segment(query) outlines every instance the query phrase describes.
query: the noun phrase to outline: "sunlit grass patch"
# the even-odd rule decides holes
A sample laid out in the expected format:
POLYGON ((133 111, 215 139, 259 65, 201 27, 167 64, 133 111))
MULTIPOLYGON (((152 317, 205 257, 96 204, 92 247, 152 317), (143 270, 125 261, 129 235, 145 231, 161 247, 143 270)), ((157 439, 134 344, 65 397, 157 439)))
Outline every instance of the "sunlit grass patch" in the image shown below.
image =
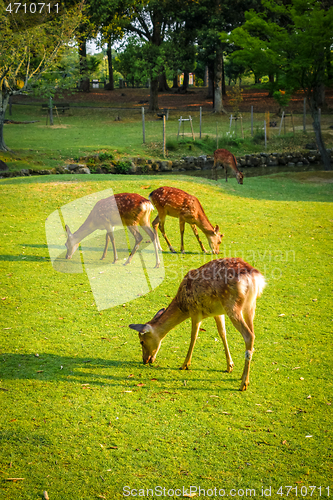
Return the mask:
MULTIPOLYGON (((122 499, 125 485, 136 491, 159 486, 168 490, 196 485, 202 488, 255 489, 257 497, 271 486, 273 499, 281 484, 296 487, 322 486, 322 497, 326 498, 331 470, 332 346, 331 284, 332 280, 332 183, 304 182, 303 173, 245 179, 242 187, 232 178, 226 183, 181 177, 139 176, 84 176, 74 175, 0 180, 1 215, 1 313, 0 395, 1 399, 0 497, 9 500, 38 499, 46 489, 50 498, 91 500, 97 498, 122 499), (244 394, 237 391, 244 362, 244 341, 227 319, 227 328, 230 350, 235 363, 235 370, 228 375, 222 345, 212 319, 204 320, 194 352, 191 369, 185 372, 178 369, 184 360, 190 339, 190 321, 184 322, 166 336, 154 366, 143 366, 137 334, 128 328, 129 323, 144 323, 170 302, 186 272, 209 261, 212 257, 203 255, 189 227, 185 232, 185 255, 171 254, 161 236, 166 277, 162 284, 147 295, 109 310, 97 311, 87 274, 58 273, 50 263, 45 233, 45 220, 52 212, 75 199, 109 188, 116 192, 136 192, 146 197, 160 185, 171 185, 192 193, 199 198, 212 225, 219 224, 224 235, 220 257, 242 257, 265 274, 267 286, 257 305, 255 324, 256 339, 249 388, 244 394)), ((166 231, 175 248, 180 249, 179 222, 169 217, 166 221, 166 231)), ((106 260, 111 267, 112 254, 110 250, 106 260)), ((326 179, 330 174, 311 174, 326 179)))

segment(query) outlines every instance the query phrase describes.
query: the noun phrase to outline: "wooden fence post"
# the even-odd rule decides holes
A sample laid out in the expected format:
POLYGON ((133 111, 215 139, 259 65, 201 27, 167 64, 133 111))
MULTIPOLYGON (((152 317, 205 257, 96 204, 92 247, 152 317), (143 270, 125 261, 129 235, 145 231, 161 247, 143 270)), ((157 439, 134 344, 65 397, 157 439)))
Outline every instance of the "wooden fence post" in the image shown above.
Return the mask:
POLYGON ((142 121, 143 137, 143 143, 145 143, 145 118, 144 107, 142 107, 142 121))
POLYGON ((163 157, 167 156, 166 155, 166 117, 164 113, 163 115, 163 157))

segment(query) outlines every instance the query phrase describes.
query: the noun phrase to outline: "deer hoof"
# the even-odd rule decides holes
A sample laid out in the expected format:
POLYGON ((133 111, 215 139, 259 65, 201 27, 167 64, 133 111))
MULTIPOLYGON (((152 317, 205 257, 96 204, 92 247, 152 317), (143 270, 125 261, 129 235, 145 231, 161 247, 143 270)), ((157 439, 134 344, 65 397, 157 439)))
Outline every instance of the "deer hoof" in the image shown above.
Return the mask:
POLYGON ((168 248, 170 249, 170 252, 175 253, 177 253, 173 247, 168 248))
POLYGON ((183 370, 188 370, 189 368, 189 366, 187 365, 183 365, 178 369, 183 370))
POLYGON ((247 389, 248 385, 248 383, 244 382, 242 382, 239 390, 241 391, 245 391, 247 389))
POLYGON ((227 370, 227 372, 230 373, 232 372, 234 367, 234 363, 232 361, 229 365, 228 363, 227 370))

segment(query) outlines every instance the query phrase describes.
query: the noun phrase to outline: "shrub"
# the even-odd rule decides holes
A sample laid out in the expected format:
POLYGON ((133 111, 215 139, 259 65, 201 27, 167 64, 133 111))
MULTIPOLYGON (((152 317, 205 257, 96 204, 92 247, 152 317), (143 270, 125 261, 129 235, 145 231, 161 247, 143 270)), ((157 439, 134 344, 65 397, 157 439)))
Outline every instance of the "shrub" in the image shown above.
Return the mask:
POLYGON ((116 173, 119 174, 128 174, 131 170, 131 162, 127 161, 120 161, 115 165, 116 173))

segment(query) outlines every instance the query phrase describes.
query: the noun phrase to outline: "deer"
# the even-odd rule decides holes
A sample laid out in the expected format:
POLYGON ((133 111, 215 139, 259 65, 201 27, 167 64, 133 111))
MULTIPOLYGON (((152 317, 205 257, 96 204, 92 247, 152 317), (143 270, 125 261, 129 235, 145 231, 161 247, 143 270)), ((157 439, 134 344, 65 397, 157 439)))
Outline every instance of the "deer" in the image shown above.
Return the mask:
POLYGON ((253 355, 255 338, 253 323, 256 306, 256 300, 261 294, 265 286, 265 279, 261 273, 240 258, 225 258, 211 261, 196 269, 189 271, 182 281, 176 295, 167 308, 160 309, 151 320, 144 324, 130 324, 129 327, 137 331, 142 349, 143 364, 154 363, 162 341, 170 330, 187 319, 191 317, 191 339, 188 351, 181 370, 187 370, 190 366, 194 347, 202 320, 208 317, 214 317, 219 335, 223 342, 227 365, 227 373, 232 372, 234 365, 230 353, 226 336, 225 321, 225 313, 229 317, 232 323, 243 337, 245 344, 245 363, 241 379, 240 391, 246 390, 249 384, 250 363, 253 355))
POLYGON ((165 186, 157 189, 150 193, 149 199, 157 210, 158 214, 152 223, 153 228, 157 239, 160 251, 162 250, 158 238, 158 232, 158 226, 171 252, 176 253, 169 240, 165 232, 165 220, 167 215, 178 218, 179 222, 181 239, 181 253, 185 253, 184 246, 184 239, 185 223, 189 224, 203 252, 208 253, 200 239, 196 225, 206 236, 211 250, 214 254, 218 254, 223 235, 219 231, 219 225, 213 226, 208 219, 200 202, 196 197, 179 189, 165 186))
POLYGON ((214 163, 213 168, 215 172, 216 179, 217 181, 217 168, 220 163, 225 170, 226 178, 227 183, 227 166, 231 167, 235 172, 237 181, 239 184, 243 184, 243 178, 244 176, 242 172, 238 170, 236 157, 232 153, 225 149, 217 149, 214 153, 214 163))
POLYGON ((117 250, 116 250, 114 234, 114 226, 126 225, 135 238, 135 244, 127 260, 124 265, 130 264, 131 260, 138 249, 143 238, 138 229, 140 225, 150 238, 154 245, 156 260, 155 269, 160 266, 157 241, 155 235, 150 226, 150 215, 154 207, 150 201, 138 194, 132 193, 119 193, 98 201, 93 208, 84 223, 80 226, 78 230, 72 234, 68 225, 65 226, 67 234, 67 240, 65 244, 67 249, 66 258, 70 260, 82 240, 97 229, 106 230, 106 238, 105 247, 101 259, 105 259, 110 239, 112 244, 114 257, 113 264, 118 260, 117 250))

